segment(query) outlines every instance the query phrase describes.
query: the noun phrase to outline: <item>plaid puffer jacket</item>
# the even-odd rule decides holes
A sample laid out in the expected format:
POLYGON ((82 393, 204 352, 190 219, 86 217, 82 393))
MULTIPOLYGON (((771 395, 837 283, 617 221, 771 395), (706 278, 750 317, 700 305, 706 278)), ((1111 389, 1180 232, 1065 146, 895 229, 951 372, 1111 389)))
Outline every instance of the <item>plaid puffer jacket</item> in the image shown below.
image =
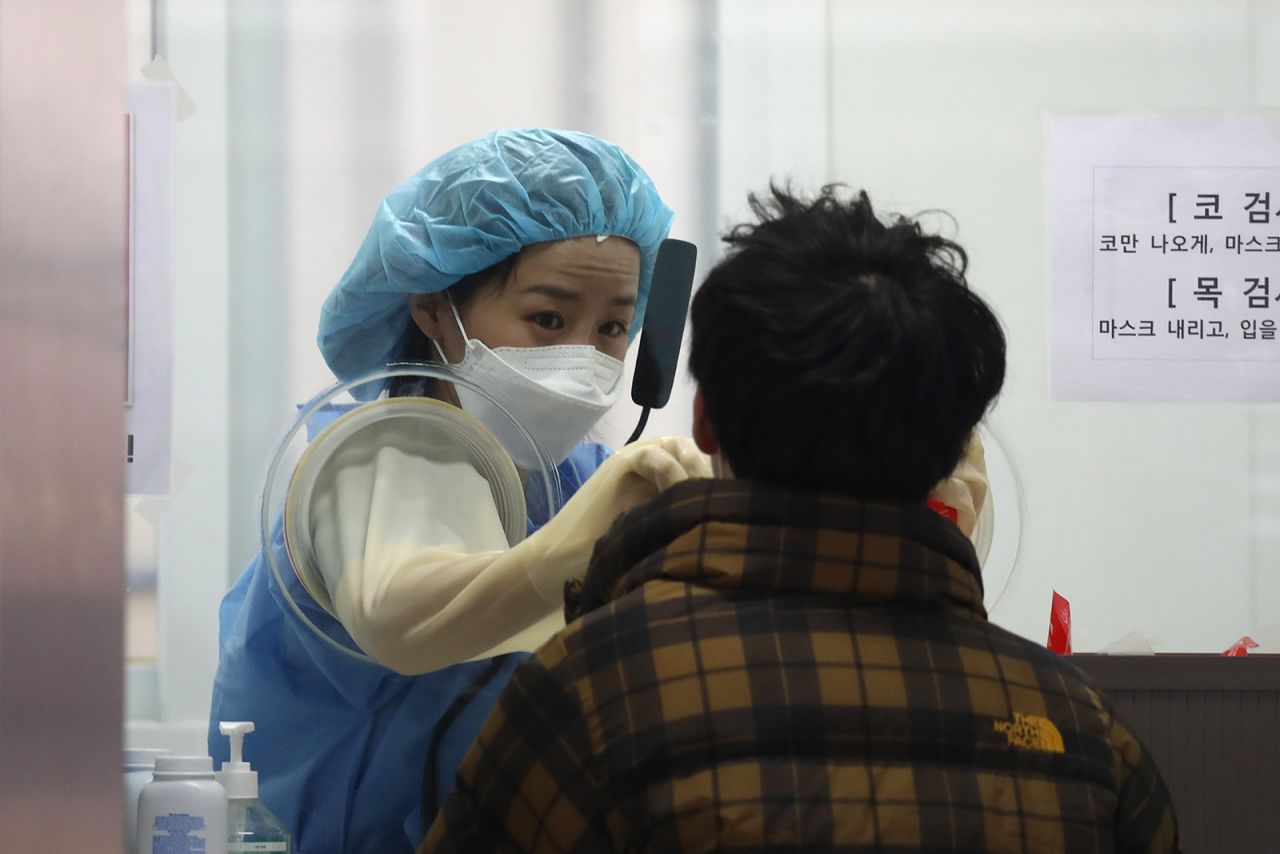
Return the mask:
POLYGON ((424 843, 425 851, 839 851, 1092 852, 1177 850, 1177 828, 1166 788, 1143 747, 1069 661, 987 622, 974 549, 955 527, 921 505, 864 503, 835 497, 783 492, 734 481, 693 481, 679 485, 628 515, 600 542, 566 628, 517 671, 460 770, 458 785, 424 843))

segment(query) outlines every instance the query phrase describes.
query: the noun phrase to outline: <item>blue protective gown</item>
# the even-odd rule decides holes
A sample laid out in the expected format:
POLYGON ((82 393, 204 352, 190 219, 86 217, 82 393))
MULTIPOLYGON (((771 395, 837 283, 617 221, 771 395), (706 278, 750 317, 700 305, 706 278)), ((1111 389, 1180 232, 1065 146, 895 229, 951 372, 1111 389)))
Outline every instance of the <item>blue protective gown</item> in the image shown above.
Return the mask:
MULTIPOLYGON (((346 656, 303 624, 288 604, 262 553, 257 556, 225 597, 220 608, 220 661, 213 691, 209 749, 216 762, 228 760, 228 739, 218 732, 218 721, 254 721, 256 729, 246 743, 245 757, 260 774, 260 799, 291 831, 296 854, 399 854, 414 851, 425 830, 420 808, 425 758, 439 722, 453 703, 493 667, 490 680, 438 738, 437 791, 447 796, 462 758, 524 653, 457 665, 421 676, 403 676, 371 661, 346 656)), ((278 524, 271 544, 291 595, 313 622, 339 637, 345 635, 337 621, 311 599, 290 566, 278 524)), ((602 445, 583 442, 558 469, 566 501, 609 454, 602 445)))

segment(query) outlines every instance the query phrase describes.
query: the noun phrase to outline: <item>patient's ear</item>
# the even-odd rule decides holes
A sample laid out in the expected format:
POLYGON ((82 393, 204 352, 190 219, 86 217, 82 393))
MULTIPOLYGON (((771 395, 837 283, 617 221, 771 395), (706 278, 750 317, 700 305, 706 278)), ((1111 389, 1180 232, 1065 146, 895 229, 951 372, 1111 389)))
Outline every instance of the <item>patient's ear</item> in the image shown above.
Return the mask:
POLYGON ((698 448, 708 455, 716 455, 719 450, 719 445, 714 428, 709 417, 703 393, 700 387, 696 390, 693 405, 693 413, 692 436, 698 448))

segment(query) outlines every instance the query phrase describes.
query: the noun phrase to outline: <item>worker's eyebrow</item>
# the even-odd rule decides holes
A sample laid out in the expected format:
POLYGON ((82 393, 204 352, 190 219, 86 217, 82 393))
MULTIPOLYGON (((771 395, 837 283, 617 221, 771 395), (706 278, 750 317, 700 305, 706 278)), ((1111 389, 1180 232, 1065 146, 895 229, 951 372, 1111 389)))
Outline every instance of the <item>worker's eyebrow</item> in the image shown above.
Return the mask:
MULTIPOLYGON (((581 302, 583 298, 580 292, 572 289, 549 284, 535 284, 525 288, 523 292, 541 294, 559 300, 569 302, 581 302)), ((633 295, 625 295, 616 297, 609 302, 613 306, 626 307, 636 305, 638 299, 633 295)))
POLYGON ((523 290, 527 293, 541 294, 558 300, 572 302, 580 302, 582 298, 581 294, 574 290, 553 285, 547 284, 536 284, 527 287, 523 290))

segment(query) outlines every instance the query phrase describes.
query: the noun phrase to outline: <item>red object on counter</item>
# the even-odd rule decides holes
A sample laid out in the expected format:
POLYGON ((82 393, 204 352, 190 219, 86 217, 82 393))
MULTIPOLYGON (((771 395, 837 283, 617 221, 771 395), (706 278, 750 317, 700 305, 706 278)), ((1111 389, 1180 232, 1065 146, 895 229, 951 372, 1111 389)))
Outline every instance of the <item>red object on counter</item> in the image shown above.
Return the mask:
POLYGON ((1260 647, 1253 639, 1247 636, 1244 636, 1220 654, 1224 656, 1235 657, 1247 656, 1248 650, 1260 647))
POLYGON ((1050 624, 1047 645, 1050 650, 1058 654, 1067 655, 1071 654, 1071 626, 1070 603, 1055 590, 1053 594, 1050 617, 1050 624))

